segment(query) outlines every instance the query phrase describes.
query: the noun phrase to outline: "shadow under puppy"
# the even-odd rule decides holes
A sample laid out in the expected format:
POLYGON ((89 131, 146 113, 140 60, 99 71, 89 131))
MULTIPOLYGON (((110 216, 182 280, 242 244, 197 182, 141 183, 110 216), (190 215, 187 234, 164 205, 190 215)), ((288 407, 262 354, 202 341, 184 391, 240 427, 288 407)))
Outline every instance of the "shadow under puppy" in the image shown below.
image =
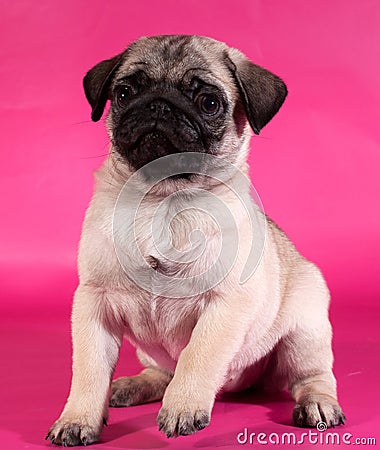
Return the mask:
MULTIPOLYGON (((108 99, 112 101, 106 124, 112 145, 110 155, 96 175, 96 189, 85 218, 78 259, 80 283, 75 293, 72 316, 73 372, 71 391, 63 412, 47 434, 52 443, 68 446, 89 444, 98 440, 110 406, 127 406, 163 399, 157 420, 160 430, 169 437, 191 434, 208 426, 216 394, 222 391, 238 391, 264 378, 280 385, 285 379, 296 402, 293 417, 295 425, 313 427, 322 420, 329 426, 343 424, 344 415, 337 401, 336 382, 333 374, 332 333, 328 316, 329 292, 319 270, 299 254, 283 232, 264 215, 266 234, 261 258, 252 276, 242 284, 239 280, 249 251, 247 242, 255 237, 243 204, 228 187, 211 176, 202 176, 199 163, 192 169, 186 154, 217 157, 247 175, 247 157, 252 129, 257 135, 279 110, 287 94, 286 86, 281 79, 249 61, 241 52, 215 40, 198 36, 172 35, 140 38, 120 54, 95 66, 84 78, 85 93, 92 108, 92 120, 99 121, 108 99), (188 281, 184 295, 165 295, 165 286, 158 292, 147 289, 126 273, 115 251, 113 230, 114 210, 123 186, 137 172, 139 176, 136 189, 145 192, 140 214, 134 217, 133 227, 126 225, 122 232, 125 241, 137 243, 143 262, 133 255, 126 255, 126 265, 134 268, 134 273, 145 273, 146 267, 155 273, 188 281), (210 193, 224 201, 237 224, 237 256, 230 270, 217 283, 198 289, 197 276, 215 261, 222 240, 220 228, 203 210, 191 207, 195 191, 189 194, 188 188, 210 193), (203 252, 196 258, 179 263, 157 251, 151 225, 155 211, 162 202, 166 205, 160 217, 160 228, 177 252, 186 252, 193 229, 200 230, 205 240, 203 252), (110 383, 124 336, 136 347, 139 359, 147 367, 137 376, 120 378, 110 383), (146 165, 168 156, 175 167, 159 166, 158 172, 144 173, 146 165), (160 179, 160 171, 168 176, 145 191, 150 179, 160 179), (170 208, 179 203, 182 207, 180 213, 169 215, 170 208)), ((122 207, 126 218, 132 211, 132 195, 132 190, 122 207)))

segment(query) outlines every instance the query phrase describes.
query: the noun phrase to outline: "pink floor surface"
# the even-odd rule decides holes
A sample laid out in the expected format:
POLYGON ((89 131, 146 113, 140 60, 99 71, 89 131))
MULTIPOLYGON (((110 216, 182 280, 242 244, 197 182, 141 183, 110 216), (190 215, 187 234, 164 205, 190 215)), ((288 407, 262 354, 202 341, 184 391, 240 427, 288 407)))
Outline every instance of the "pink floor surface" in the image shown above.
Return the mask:
MULTIPOLYGON (((10 307, 0 315, 1 366, 0 377, 0 448, 8 450, 28 448, 45 449, 53 446, 43 440, 51 423, 55 420, 63 405, 69 388, 71 372, 70 313, 70 299, 62 300, 62 295, 67 296, 67 291, 74 286, 75 277, 72 273, 61 293, 56 293, 64 306, 56 309, 41 307, 34 309, 17 307, 13 311, 10 307)), ((157 430, 155 420, 160 404, 156 403, 134 407, 110 410, 109 426, 104 429, 100 442, 92 447, 105 449, 208 448, 221 447, 228 448, 269 446, 275 445, 268 440, 282 439, 282 433, 294 432, 299 440, 303 431, 291 426, 291 414, 293 403, 288 394, 270 395, 254 392, 246 392, 217 400, 213 411, 211 426, 195 435, 169 440, 157 430), (251 433, 257 433, 251 444, 238 442, 236 437, 246 429, 251 433), (261 436, 261 443, 256 440, 259 433, 266 433, 266 437, 261 436)), ((347 425, 335 429, 339 436, 340 444, 314 444, 312 439, 326 439, 326 432, 317 432, 301 444, 281 445, 292 448, 299 447, 303 448, 345 446, 343 439, 357 445, 357 439, 361 439, 361 445, 370 438, 375 438, 379 442, 379 417, 378 402, 380 390, 378 380, 379 357, 378 309, 374 306, 364 308, 366 302, 361 299, 356 304, 350 301, 350 308, 346 310, 342 298, 332 302, 331 314, 334 330, 335 371, 338 381, 340 402, 347 416, 347 425)), ((126 342, 123 348, 116 375, 135 374, 140 369, 133 350, 126 342)), ((239 438, 244 442, 244 434, 239 438)))

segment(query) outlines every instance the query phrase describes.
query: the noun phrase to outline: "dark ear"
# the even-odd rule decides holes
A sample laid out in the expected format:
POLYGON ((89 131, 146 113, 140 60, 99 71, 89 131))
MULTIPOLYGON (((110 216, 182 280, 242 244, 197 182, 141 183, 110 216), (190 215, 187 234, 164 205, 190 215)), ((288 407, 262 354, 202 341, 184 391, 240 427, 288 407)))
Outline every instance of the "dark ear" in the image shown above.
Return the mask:
POLYGON ((234 49, 230 54, 226 54, 226 63, 230 71, 234 78, 240 94, 249 123, 255 134, 259 134, 260 130, 269 122, 278 111, 286 98, 287 90, 285 83, 280 78, 263 68, 254 64, 250 61, 241 53, 234 49))
POLYGON ((91 119, 96 122, 101 118, 109 95, 109 88, 113 78, 123 59, 124 52, 110 59, 102 61, 92 68, 86 75, 83 80, 83 84, 86 97, 91 106, 92 110, 91 119))

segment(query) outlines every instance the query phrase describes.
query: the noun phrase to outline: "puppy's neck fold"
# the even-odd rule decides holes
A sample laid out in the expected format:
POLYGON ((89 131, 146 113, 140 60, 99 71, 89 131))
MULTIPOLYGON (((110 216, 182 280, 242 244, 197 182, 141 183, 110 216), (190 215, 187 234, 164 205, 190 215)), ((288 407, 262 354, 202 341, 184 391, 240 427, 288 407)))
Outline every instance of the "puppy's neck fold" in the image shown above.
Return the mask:
MULTIPOLYGON (((215 172, 211 171, 206 175, 196 175, 190 179, 187 178, 165 179, 154 185, 150 189, 150 183, 146 183, 142 176, 139 175, 138 182, 133 182, 133 187, 141 193, 153 199, 163 198, 173 194, 177 194, 189 192, 193 190, 205 190, 216 193, 220 195, 225 191, 230 191, 232 185, 241 192, 249 190, 248 166, 247 162, 243 161, 237 166, 235 166, 236 170, 227 172, 215 170, 215 172)), ((96 191, 114 192, 115 196, 119 194, 124 185, 128 182, 134 173, 128 165, 116 155, 111 152, 100 168, 94 172, 96 183, 96 191)))

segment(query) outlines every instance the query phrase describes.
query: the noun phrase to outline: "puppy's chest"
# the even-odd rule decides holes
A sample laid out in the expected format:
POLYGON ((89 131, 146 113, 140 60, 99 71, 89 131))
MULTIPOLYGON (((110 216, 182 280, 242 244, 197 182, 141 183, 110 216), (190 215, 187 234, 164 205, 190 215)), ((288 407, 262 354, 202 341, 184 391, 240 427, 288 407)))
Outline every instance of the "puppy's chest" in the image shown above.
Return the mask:
POLYGON ((157 353, 160 348, 174 359, 187 343, 201 311, 213 290, 205 290, 199 279, 204 271, 214 258, 220 238, 216 225, 205 212, 197 210, 185 204, 169 200, 162 205, 142 204, 134 217, 133 225, 124 229, 126 241, 134 240, 133 245, 126 245, 132 252, 125 261, 127 272, 131 268, 130 275, 135 285, 141 287, 139 301, 135 304, 133 313, 127 319, 129 327, 128 338, 148 353, 157 353))
POLYGON ((134 228, 134 233, 136 240, 136 247, 146 263, 158 274, 164 275, 164 277, 156 276, 151 272, 152 283, 157 282, 158 278, 162 282, 166 277, 169 285, 171 277, 179 277, 185 279, 195 275, 210 265, 221 244, 221 237, 218 227, 205 211, 193 208, 191 203, 186 203, 176 200, 168 200, 163 206, 155 207, 144 205, 135 217, 134 228))

